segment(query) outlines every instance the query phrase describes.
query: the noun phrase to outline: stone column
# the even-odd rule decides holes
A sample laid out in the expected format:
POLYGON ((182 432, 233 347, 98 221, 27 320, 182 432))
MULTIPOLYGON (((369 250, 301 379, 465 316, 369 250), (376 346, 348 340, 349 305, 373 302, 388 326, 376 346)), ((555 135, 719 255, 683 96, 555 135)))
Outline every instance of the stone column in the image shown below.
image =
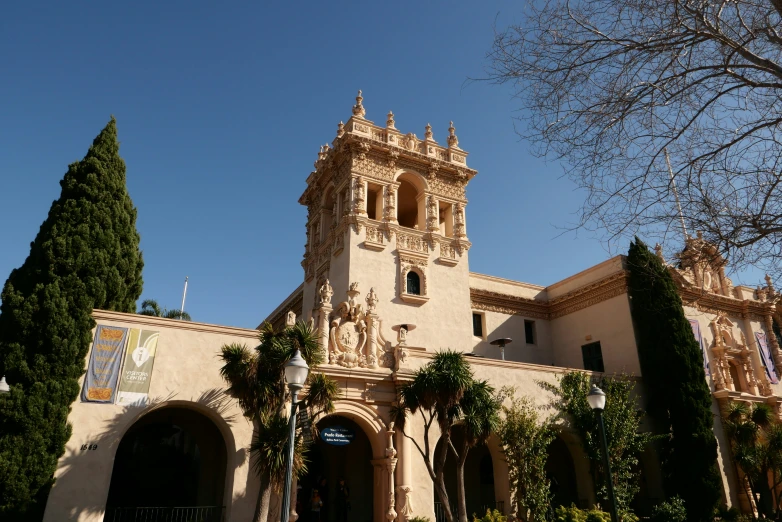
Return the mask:
POLYGON ((373 369, 378 368, 377 334, 378 314, 371 312, 367 315, 368 321, 368 332, 367 355, 367 367, 373 369))
POLYGON ((411 499, 411 494, 413 490, 412 483, 412 461, 416 456, 412 447, 411 441, 402 434, 401 430, 396 431, 396 446, 399 450, 396 474, 396 486, 398 522, 408 522, 413 516, 414 511, 411 499))
POLYGON ((397 196, 396 191, 397 187, 391 184, 384 187, 384 220, 390 223, 397 223, 397 204, 396 206, 397 196))

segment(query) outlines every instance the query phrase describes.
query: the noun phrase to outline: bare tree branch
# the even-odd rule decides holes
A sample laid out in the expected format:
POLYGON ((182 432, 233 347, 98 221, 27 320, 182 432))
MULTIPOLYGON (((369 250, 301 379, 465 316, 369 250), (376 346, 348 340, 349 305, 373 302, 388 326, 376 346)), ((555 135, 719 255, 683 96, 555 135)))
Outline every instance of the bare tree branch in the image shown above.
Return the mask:
POLYGON ((568 175, 587 194, 576 223, 569 227, 601 231, 609 245, 639 233, 662 239, 680 228, 675 198, 677 190, 688 230, 698 230, 736 265, 747 264, 779 270, 782 250, 781 137, 782 117, 782 0, 540 0, 527 7, 521 22, 496 31, 485 81, 511 84, 521 105, 522 136, 531 141, 533 153, 562 162, 568 175), (672 165, 672 180, 662 152, 667 149, 672 165))

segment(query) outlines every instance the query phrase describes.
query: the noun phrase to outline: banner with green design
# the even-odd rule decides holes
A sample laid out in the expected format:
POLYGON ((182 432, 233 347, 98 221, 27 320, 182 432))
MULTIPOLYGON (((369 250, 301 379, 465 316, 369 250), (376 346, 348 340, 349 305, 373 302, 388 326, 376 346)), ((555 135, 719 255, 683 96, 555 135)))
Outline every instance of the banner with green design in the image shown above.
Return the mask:
POLYGON ((159 332, 150 330, 130 329, 129 340, 119 384, 117 404, 146 404, 147 400, 158 342, 159 332))

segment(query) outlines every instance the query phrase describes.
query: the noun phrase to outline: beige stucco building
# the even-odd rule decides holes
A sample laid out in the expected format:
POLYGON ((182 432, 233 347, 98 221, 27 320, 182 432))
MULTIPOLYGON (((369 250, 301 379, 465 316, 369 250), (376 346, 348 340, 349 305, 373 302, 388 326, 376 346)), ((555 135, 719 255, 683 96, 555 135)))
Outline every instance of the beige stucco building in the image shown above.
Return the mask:
MULTIPOLYGON (((426 469, 412 442, 395 429, 389 416, 397 389, 439 349, 448 348, 468 353, 475 375, 497 387, 512 386, 544 407, 552 400, 537 382, 552 382, 569 369, 641 376, 628 297, 625 258, 620 255, 547 287, 470 272, 466 189, 475 176, 451 124, 444 143, 438 143, 428 125, 423 138, 397 130, 391 113, 383 126, 367 120, 360 93, 349 120, 339 124, 333 144, 322 147, 299 202, 308 208, 302 283, 266 320, 282 326, 292 313, 317 327, 328 362, 320 369, 337 380, 342 392, 334 414, 318 421, 321 428, 338 427, 353 435, 350 444, 335 447, 318 441, 312 451, 310 474, 300 482, 304 496, 321 476, 332 493, 337 477, 345 476, 351 488, 351 521, 406 521, 416 515, 437 519, 435 495, 426 469), (503 352, 489 341, 512 337, 503 352)), ((259 486, 247 451, 254 431, 234 401, 224 395, 218 353, 225 343, 255 344, 258 331, 95 310, 97 324, 159 333, 146 401, 109 404, 76 402, 70 418, 74 431, 57 471, 46 512, 46 521, 126 520, 137 506, 166 502, 166 494, 127 505, 132 495, 122 493, 148 483, 194 506, 215 506, 202 513, 229 521, 251 521, 259 486), (153 441, 166 440, 170 451, 158 457, 159 468, 145 468, 137 453, 153 441), (168 460, 192 467, 187 484, 181 488, 161 463, 168 460)), ((773 288, 732 287, 718 258, 697 256, 708 246, 696 237, 671 269, 680 285, 687 315, 696 323, 709 367, 726 504, 744 503, 719 420, 719 406, 729 400, 764 401, 777 405, 782 385, 771 382, 756 333, 764 335, 772 363, 782 367, 782 353, 772 331, 777 295, 773 288)), ((467 466, 468 511, 509 506, 508 471, 495 439, 471 452, 467 466)), ((564 430, 550 449, 549 471, 558 501, 588 505, 594 501, 588 466, 576 438, 564 430)), ((643 456, 643 480, 637 508, 643 510, 662 496, 656 459, 651 453, 643 456)), ((421 437, 420 418, 408 422, 408 436, 421 437)))

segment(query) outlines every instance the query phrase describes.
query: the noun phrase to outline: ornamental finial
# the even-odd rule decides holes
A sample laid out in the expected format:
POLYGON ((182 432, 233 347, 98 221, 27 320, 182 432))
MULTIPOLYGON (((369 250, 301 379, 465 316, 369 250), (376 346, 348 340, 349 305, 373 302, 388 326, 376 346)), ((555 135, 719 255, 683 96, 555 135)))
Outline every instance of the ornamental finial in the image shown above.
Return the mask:
POLYGON ((342 137, 344 134, 344 124, 341 120, 338 125, 337 136, 338 137, 342 137))
POLYGON ((428 141, 433 141, 433 136, 432 127, 428 122, 425 128, 425 139, 428 141))
POLYGON ((449 148, 458 148, 458 139, 455 133, 455 128, 453 122, 454 121, 450 121, 449 131, 449 135, 447 141, 449 148))
POLYGON ((394 115, 392 111, 389 111, 387 116, 387 120, 386 124, 387 128, 391 129, 395 129, 395 124, 394 115))
POLYGON ((356 105, 352 107, 352 112, 354 116, 362 118, 365 116, 366 112, 364 107, 362 103, 363 99, 361 90, 359 90, 356 99, 356 105))

